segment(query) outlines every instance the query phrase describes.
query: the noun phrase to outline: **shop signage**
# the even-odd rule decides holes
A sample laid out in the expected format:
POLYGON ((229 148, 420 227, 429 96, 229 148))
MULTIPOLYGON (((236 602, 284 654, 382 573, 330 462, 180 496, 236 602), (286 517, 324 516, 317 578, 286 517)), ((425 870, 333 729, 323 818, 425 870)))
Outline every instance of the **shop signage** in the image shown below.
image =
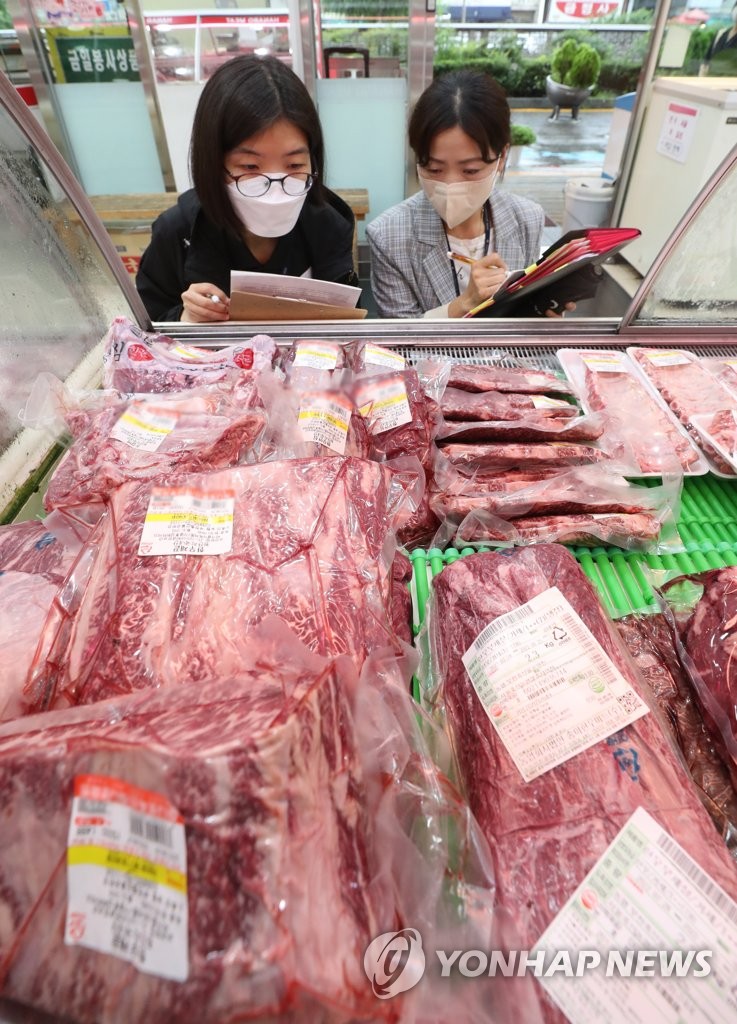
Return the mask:
POLYGON ((123 26, 97 26, 92 29, 79 30, 60 28, 46 29, 46 35, 50 58, 57 84, 126 81, 140 81, 140 75, 132 38, 126 34, 123 26))

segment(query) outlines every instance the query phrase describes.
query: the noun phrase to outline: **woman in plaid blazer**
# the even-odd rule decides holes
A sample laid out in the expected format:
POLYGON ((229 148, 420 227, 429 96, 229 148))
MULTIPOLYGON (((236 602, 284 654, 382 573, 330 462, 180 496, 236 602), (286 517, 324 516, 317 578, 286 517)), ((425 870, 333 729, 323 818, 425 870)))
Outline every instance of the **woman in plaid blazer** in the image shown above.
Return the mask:
POLYGON ((510 111, 503 89, 486 73, 462 70, 436 78, 418 100, 409 122, 409 142, 416 156, 421 191, 380 215, 366 229, 371 252, 371 285, 381 317, 460 317, 494 293, 510 272, 530 265, 540 255, 544 220, 543 209, 534 202, 493 188, 510 145, 510 111), (448 258, 449 250, 463 256, 462 261, 448 258))

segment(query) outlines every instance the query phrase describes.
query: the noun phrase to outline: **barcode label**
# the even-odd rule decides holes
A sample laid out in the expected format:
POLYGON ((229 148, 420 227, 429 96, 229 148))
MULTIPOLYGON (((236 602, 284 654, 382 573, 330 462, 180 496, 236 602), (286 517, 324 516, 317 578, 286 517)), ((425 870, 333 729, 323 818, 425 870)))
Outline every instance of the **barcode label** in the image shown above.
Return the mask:
POLYGON ((179 982, 187 980, 189 970, 188 941, 187 855, 184 822, 176 807, 162 794, 140 788, 113 776, 76 776, 67 844, 67 911, 64 935, 64 944, 81 946, 130 961, 142 972, 179 982))
POLYGON ((132 835, 172 848, 173 844, 173 826, 139 814, 130 813, 130 830, 132 835))
POLYGON ((665 833, 658 836, 658 845, 710 902, 728 918, 733 924, 737 925, 737 905, 703 870, 680 846, 665 833))
POLYGON ((552 587, 488 624, 461 658, 466 671, 491 722, 525 781, 529 782, 646 714, 649 710, 558 587, 552 587))

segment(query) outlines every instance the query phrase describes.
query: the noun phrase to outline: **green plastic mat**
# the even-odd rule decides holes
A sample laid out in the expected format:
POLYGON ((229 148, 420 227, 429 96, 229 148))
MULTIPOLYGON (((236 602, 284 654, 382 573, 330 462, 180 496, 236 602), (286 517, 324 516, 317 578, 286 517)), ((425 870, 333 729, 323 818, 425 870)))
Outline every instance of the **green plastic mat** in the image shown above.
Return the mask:
MULTIPOLYGON (((645 573, 646 568, 691 573, 737 564, 737 481, 719 479, 709 474, 700 477, 689 477, 684 480, 678 529, 685 550, 679 553, 658 555, 640 551, 636 552, 609 547, 569 547, 584 572, 596 587, 604 606, 614 618, 633 612, 647 612, 656 608, 656 599, 645 573)), ((415 635, 424 620, 431 579, 447 565, 463 556, 493 549, 480 545, 462 549, 417 549, 409 554, 414 569, 411 583, 415 635)))

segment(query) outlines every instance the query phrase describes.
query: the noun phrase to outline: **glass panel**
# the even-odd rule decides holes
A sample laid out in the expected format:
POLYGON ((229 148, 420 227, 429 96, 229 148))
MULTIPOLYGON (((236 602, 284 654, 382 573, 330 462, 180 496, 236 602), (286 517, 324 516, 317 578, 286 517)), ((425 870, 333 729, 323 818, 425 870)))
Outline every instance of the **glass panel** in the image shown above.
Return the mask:
POLYGON ((734 159, 730 172, 704 203, 677 243, 668 254, 649 290, 635 321, 636 325, 669 323, 722 326, 725 330, 737 326, 737 218, 733 215, 737 205, 737 158, 734 159))
MULTIPOLYGON (((3 297, 3 314, 0 324, 0 515, 13 495, 13 485, 8 482, 7 465, 11 454, 18 463, 19 446, 22 427, 19 417, 37 374, 45 370, 87 385, 100 370, 100 351, 94 353, 87 376, 84 372, 85 358, 95 349, 115 315, 135 318, 97 245, 67 199, 57 179, 0 102, 0 291, 3 297)), ((29 448, 21 448, 20 479, 35 467, 29 448)), ((41 437, 47 449, 51 446, 51 438, 41 437)))
POLYGON ((285 2, 255 4, 244 0, 240 6, 237 0, 211 0, 196 8, 183 3, 178 6, 169 0, 146 0, 142 4, 154 67, 157 97, 177 191, 183 191, 191 187, 188 157, 193 117, 204 83, 221 65, 237 55, 255 53, 260 55, 273 54, 292 66, 289 11, 285 2))

